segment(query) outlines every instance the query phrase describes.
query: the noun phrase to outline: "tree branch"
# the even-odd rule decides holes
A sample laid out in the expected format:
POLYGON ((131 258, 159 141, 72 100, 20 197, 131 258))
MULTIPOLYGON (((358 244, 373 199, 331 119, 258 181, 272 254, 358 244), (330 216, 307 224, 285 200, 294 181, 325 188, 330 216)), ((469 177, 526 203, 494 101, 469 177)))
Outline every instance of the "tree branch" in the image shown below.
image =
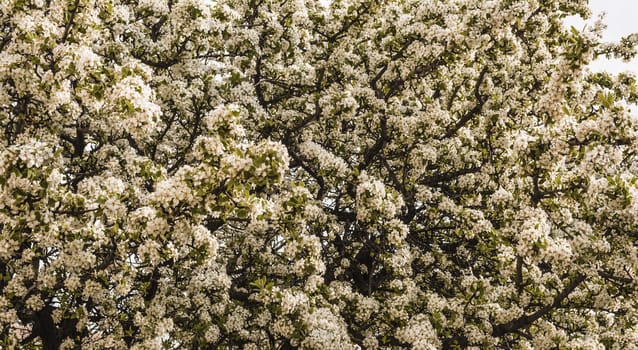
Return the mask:
POLYGON ((448 138, 454 135, 461 128, 468 122, 473 118, 480 113, 486 101, 485 97, 480 95, 480 88, 487 72, 487 66, 482 69, 480 73, 477 81, 474 88, 474 95, 477 101, 477 103, 472 109, 459 119, 455 125, 446 131, 444 138, 448 138))
POLYGON ((518 318, 503 324, 496 325, 493 329, 492 336, 499 337, 509 333, 516 332, 520 329, 527 327, 540 318, 546 315, 559 306, 563 300, 567 298, 571 292, 575 290, 586 278, 585 275, 578 273, 572 280, 558 295, 556 295, 552 303, 543 307, 532 314, 522 316, 518 318))

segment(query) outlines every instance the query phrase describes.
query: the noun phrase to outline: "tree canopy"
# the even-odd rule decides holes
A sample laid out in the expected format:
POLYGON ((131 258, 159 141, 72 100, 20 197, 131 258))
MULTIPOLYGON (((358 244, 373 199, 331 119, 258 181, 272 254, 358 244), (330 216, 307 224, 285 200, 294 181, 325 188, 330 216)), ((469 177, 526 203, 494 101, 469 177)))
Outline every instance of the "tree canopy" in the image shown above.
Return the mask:
POLYGON ((638 101, 635 75, 595 73, 585 67, 597 57, 633 58, 638 36, 631 35, 616 43, 601 42, 602 22, 582 30, 564 27, 565 16, 590 16, 586 0, 335 0, 328 3, 315 0, 6 0, 0 5, 0 348, 77 349, 383 349, 492 348, 515 349, 631 349, 638 343, 638 118, 628 107, 638 101))

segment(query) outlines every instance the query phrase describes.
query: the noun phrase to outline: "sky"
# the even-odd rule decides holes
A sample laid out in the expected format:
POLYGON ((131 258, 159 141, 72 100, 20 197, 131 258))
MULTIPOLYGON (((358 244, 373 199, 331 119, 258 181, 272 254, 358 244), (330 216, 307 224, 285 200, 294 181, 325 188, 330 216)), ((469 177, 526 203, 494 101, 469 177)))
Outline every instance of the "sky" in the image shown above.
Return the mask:
MULTIPOLYGON (((603 33, 603 40, 608 41, 616 41, 622 37, 638 31, 638 20, 636 16, 638 12, 638 0, 590 0, 590 7, 593 13, 592 20, 600 13, 605 13, 604 22, 608 27, 603 33)), ((613 60, 599 59, 591 64, 591 69, 596 71, 603 70, 615 73, 630 71, 638 73, 638 58, 626 63, 619 60, 613 60)), ((582 29, 588 23, 577 17, 567 18, 567 24, 572 25, 578 29, 582 29)))

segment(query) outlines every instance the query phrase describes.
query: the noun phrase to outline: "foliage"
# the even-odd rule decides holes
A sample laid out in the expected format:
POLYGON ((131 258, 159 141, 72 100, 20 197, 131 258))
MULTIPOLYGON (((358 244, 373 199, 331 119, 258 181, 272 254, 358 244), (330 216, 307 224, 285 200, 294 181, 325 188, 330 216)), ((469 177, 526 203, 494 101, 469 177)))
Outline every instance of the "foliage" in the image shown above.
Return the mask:
POLYGON ((563 19, 570 15, 589 16, 585 0, 388 0, 334 0, 327 6, 316 0, 183 0, 177 1, 9 0, 0 2, 0 238, 0 347, 59 349, 88 348, 296 349, 483 348, 630 348, 638 343, 638 157, 638 118, 627 107, 637 101, 635 76, 590 72, 584 67, 599 55, 632 59, 638 36, 629 36, 618 43, 600 42, 601 23, 586 31, 564 28, 563 19))

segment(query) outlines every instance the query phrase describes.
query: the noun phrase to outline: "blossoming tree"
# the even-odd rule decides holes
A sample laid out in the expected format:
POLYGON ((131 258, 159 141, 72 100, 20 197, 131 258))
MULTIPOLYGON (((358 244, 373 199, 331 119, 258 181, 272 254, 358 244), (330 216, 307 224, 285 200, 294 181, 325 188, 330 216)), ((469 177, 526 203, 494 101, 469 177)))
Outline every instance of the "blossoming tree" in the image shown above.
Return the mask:
POLYGON ((564 28, 563 19, 570 15, 588 16, 587 2, 570 0, 386 0, 335 0, 328 4, 313 0, 186 0, 174 1, 17 0, 0 2, 0 289, 0 348, 97 348, 287 349, 494 348, 630 348, 638 343, 638 118, 627 107, 638 100, 635 76, 588 72, 586 65, 598 56, 634 57, 635 35, 616 43, 600 42, 601 23, 586 31, 564 28))

